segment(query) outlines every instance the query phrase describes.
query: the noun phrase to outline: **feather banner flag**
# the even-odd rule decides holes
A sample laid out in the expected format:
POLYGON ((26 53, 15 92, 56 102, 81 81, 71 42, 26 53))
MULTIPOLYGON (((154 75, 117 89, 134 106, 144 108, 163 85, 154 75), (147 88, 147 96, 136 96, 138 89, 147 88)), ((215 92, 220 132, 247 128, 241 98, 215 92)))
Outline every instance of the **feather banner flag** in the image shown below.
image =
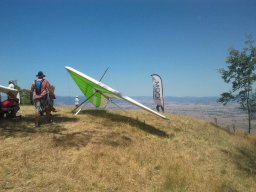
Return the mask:
POLYGON ((153 98, 156 105, 156 108, 158 112, 160 107, 161 108, 163 113, 164 111, 164 104, 163 91, 163 87, 162 80, 160 76, 156 74, 152 74, 151 77, 152 77, 153 85, 153 98))

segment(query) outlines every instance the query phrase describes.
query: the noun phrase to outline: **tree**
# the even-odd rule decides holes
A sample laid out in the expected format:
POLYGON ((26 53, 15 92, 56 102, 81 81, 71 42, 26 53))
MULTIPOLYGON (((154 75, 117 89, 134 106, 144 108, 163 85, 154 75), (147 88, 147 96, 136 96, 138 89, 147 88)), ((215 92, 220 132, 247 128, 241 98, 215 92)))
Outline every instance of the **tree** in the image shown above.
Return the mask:
POLYGON ((20 88, 22 87, 18 86, 17 81, 18 80, 16 80, 14 88, 18 90, 20 94, 20 103, 23 105, 29 105, 31 104, 30 99, 30 90, 26 89, 22 89, 20 88))
POLYGON ((232 89, 228 92, 221 93, 221 97, 217 100, 225 105, 229 102, 236 101, 240 104, 241 109, 247 113, 248 117, 248 125, 249 123, 248 131, 250 134, 251 130, 251 122, 256 112, 256 93, 253 89, 254 84, 256 80, 256 48, 253 40, 249 36, 245 42, 245 48, 241 51, 234 49, 233 48, 229 49, 229 55, 226 59, 227 69, 220 68, 219 71, 225 83, 232 83, 232 89))
POLYGON ((28 89, 22 89, 20 90, 21 100, 21 104, 24 105, 31 105, 30 96, 30 92, 32 92, 28 89))

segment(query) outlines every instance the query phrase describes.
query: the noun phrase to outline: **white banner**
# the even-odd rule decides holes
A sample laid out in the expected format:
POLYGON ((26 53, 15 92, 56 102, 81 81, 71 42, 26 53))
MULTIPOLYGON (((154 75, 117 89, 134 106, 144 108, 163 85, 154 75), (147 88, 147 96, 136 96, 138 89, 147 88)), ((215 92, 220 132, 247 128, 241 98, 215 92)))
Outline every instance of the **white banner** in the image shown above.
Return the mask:
POLYGON ((152 74, 151 77, 152 75, 153 87, 153 97, 154 101, 157 106, 156 107, 156 108, 159 112, 159 107, 161 107, 161 108, 164 113, 164 104, 163 91, 163 87, 162 80, 160 76, 156 74, 152 74))

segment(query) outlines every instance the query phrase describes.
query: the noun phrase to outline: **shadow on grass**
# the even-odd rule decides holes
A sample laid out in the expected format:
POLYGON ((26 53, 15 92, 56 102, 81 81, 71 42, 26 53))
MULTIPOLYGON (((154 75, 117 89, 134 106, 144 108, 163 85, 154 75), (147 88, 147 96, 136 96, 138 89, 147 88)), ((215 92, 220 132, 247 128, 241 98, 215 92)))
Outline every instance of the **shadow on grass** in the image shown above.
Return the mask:
POLYGON ((240 147, 242 148, 237 148, 236 151, 232 151, 224 149, 220 151, 229 156, 237 167, 247 175, 250 176, 256 177, 256 150, 251 150, 244 147, 240 147))
POLYGON ((112 132, 105 134, 100 131, 92 130, 94 131, 84 130, 86 131, 82 131, 70 133, 66 133, 62 132, 54 135, 53 140, 55 147, 61 147, 65 149, 74 148, 78 149, 78 150, 83 147, 86 147, 89 143, 103 145, 107 145, 113 147, 125 147, 129 146, 132 142, 132 138, 128 135, 124 135, 120 133, 116 133, 112 132))
POLYGON ((118 114, 116 114, 110 113, 104 110, 86 110, 80 113, 81 114, 85 114, 100 117, 107 119, 114 122, 128 123, 129 124, 132 126, 136 127, 139 129, 156 136, 168 138, 171 136, 166 133, 167 132, 158 129, 153 126, 140 121, 140 120, 125 116, 118 114))
POLYGON ((245 172, 249 175, 256 177, 256 150, 252 151, 246 148, 238 148, 237 150, 238 154, 237 152, 234 156, 235 163, 237 164, 238 168, 245 172))
POLYGON ((34 115, 28 115, 19 119, 0 119, 0 136, 13 137, 22 137, 37 133, 61 133, 59 132, 66 130, 59 124, 72 121, 77 121, 77 118, 69 117, 65 117, 57 115, 54 115, 52 118, 54 122, 55 123, 47 123, 46 121, 46 117, 40 117, 41 126, 39 127, 34 127, 34 115))
POLYGON ((60 134, 56 135, 53 137, 53 141, 56 147, 69 148, 74 148, 79 149, 88 145, 88 144, 91 140, 94 135, 95 135, 96 131, 80 131, 82 132, 66 133, 58 133, 60 134))
POLYGON ((219 188, 219 191, 223 192, 221 191, 226 192, 239 192, 232 184, 228 183, 224 182, 226 183, 222 183, 219 188))

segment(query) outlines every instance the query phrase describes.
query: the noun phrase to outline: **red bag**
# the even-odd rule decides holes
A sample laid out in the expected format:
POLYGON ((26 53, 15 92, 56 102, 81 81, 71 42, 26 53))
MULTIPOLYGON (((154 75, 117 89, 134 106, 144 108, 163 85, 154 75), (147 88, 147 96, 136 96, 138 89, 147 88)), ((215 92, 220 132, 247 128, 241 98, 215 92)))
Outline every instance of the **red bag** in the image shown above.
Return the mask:
POLYGON ((14 106, 15 104, 13 100, 4 100, 2 103, 2 108, 6 108, 14 106))

